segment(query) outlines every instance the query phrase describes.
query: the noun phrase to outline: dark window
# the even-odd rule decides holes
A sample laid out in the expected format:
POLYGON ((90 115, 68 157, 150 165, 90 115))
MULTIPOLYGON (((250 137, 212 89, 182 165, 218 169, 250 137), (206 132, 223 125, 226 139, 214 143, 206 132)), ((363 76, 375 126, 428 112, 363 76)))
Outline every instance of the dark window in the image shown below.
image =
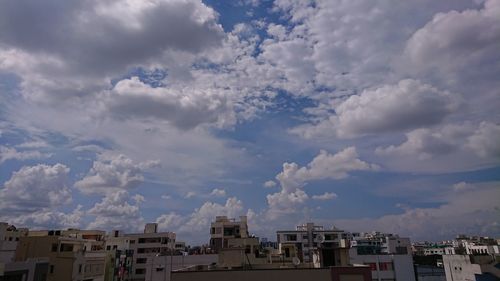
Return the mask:
POLYGON ((107 251, 111 250, 111 246, 109 244, 106 248, 106 250, 109 250, 107 251))
POLYGON ((297 241, 297 235, 295 234, 287 234, 289 235, 285 235, 285 240, 288 241, 297 241))
POLYGON ((114 250, 117 249, 117 245, 113 245, 113 248, 114 250))
POLYGON ((135 274, 145 274, 145 269, 144 268, 140 268, 135 270, 135 274))
POLYGON ((52 273, 50 274, 54 273, 54 265, 50 265, 49 269, 49 273, 52 273))
POLYGON ((80 263, 78 272, 81 273, 82 273, 82 266, 80 263))
POLYGON ((130 240, 130 244, 135 244, 135 240, 130 240))
POLYGON ((147 262, 147 258, 137 258, 136 261, 137 264, 145 264, 147 262))
POLYGON ((51 247, 51 251, 53 252, 57 252, 58 246, 58 244, 57 243, 53 243, 51 247))

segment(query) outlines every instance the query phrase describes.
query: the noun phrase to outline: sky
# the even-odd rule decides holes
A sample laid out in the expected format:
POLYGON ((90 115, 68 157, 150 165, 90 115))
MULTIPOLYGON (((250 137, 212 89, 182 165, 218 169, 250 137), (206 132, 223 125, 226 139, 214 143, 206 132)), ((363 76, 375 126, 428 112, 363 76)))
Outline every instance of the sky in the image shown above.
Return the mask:
POLYGON ((146 222, 157 222, 161 231, 176 231, 178 240, 194 244, 208 243, 210 222, 218 215, 247 216, 251 233, 274 240, 276 230, 289 230, 306 221, 350 231, 379 231, 409 236, 413 241, 453 239, 459 233, 500 237, 500 0, 431 0, 411 1, 333 0, 329 1, 257 0, 224 1, 166 0, 49 0, 0 1, 0 220, 22 227, 41 229, 73 228, 109 230, 120 229, 128 233, 141 232, 146 222))

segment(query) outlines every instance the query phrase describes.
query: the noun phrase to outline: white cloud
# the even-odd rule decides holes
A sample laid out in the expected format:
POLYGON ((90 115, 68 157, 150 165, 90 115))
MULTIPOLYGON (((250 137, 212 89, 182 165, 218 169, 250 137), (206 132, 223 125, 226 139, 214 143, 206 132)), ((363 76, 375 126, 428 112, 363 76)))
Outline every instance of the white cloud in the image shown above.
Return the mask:
POLYGON ((158 227, 164 231, 175 231, 181 224, 184 220, 184 218, 180 215, 175 213, 175 212, 171 212, 167 214, 163 214, 156 219, 156 223, 158 223, 158 227))
POLYGON ((226 191, 223 189, 219 189, 215 188, 215 190, 214 188, 210 194, 210 196, 219 197, 225 197, 226 195, 226 191))
POLYGON ((196 53, 206 48, 218 45, 223 37, 222 27, 216 23, 216 12, 199 1, 169 1, 157 0, 147 2, 132 0, 98 2, 58 1, 42 5, 36 1, 27 0, 19 2, 3 3, 0 7, 0 16, 3 28, 0 32, 0 39, 3 43, 0 53, 0 67, 18 73, 23 79, 24 94, 40 101, 63 99, 88 94, 97 87, 106 87, 106 78, 117 73, 125 73, 129 67, 154 64, 166 53, 177 51, 196 53))
POLYGON ((474 169, 478 167, 492 166, 498 163, 500 159, 500 144, 495 140, 500 139, 500 125, 495 124, 488 122, 482 122, 478 125, 468 122, 460 124, 447 124, 439 127, 419 129, 410 132, 406 134, 406 140, 398 145, 391 145, 387 147, 379 147, 374 151, 378 155, 389 161, 384 161, 387 167, 400 170, 421 171, 430 171, 434 172, 443 171, 457 171, 474 169))
POLYGON ((222 126, 233 125, 235 121, 231 104, 224 95, 214 89, 203 89, 191 88, 176 89, 168 88, 153 88, 143 83, 136 76, 130 79, 125 79, 118 82, 110 93, 106 102, 106 106, 103 110, 112 114, 121 119, 136 118, 148 119, 155 118, 167 121, 174 126, 183 129, 191 129, 201 124, 208 123, 214 123, 222 126))
POLYGON ((406 208, 403 213, 399 214, 386 215, 376 218, 372 218, 341 220, 334 221, 336 226, 353 231, 367 231, 378 230, 412 237, 413 240, 429 240, 450 239, 454 237, 459 233, 463 233, 477 235, 494 235, 500 231, 500 222, 498 214, 500 208, 500 204, 497 198, 500 198, 500 190, 498 182, 485 183, 475 184, 476 188, 459 192, 449 192, 443 204, 437 207, 421 208, 406 208))
POLYGON ((119 190, 112 193, 107 193, 100 202, 97 202, 92 208, 87 211, 87 214, 95 216, 95 220, 88 225, 88 228, 93 229, 103 229, 107 230, 116 229, 121 229, 133 231, 139 231, 144 221, 141 215, 140 208, 141 200, 137 200, 137 195, 130 196, 128 192, 124 190, 119 190))
POLYGON ((271 188, 276 186, 276 182, 272 180, 268 180, 270 181, 267 181, 262 185, 267 188, 271 188))
POLYGON ((192 191, 189 191, 189 193, 188 191, 184 197, 187 199, 188 199, 192 198, 196 196, 196 193, 192 191))
POLYGON ((315 200, 331 200, 337 198, 337 194, 330 192, 325 192, 324 194, 320 195, 313 195, 311 198, 315 200))
POLYGON ((21 215, 17 216, 0 216, 3 221, 7 221, 10 223, 23 226, 28 226, 31 228, 41 228, 45 229, 50 228, 76 228, 81 227, 82 218, 84 217, 84 211, 82 211, 82 206, 78 205, 72 212, 62 212, 48 209, 48 208, 35 212, 21 215))
POLYGON ((70 203, 72 199, 71 192, 68 186, 68 176, 70 169, 62 164, 56 164, 52 166, 41 164, 34 166, 25 166, 16 172, 14 172, 9 180, 5 182, 4 186, 0 191, 0 210, 5 214, 14 217, 18 214, 27 214, 57 207, 61 205, 70 203))
POLYGON ((266 214, 267 218, 273 220, 283 215, 302 211, 301 205, 305 203, 309 197, 306 192, 302 189, 307 182, 316 180, 333 179, 340 179, 348 177, 349 173, 355 171, 364 171, 377 170, 378 166, 374 164, 370 164, 359 159, 355 147, 349 147, 332 155, 326 151, 322 150, 307 166, 301 168, 295 163, 283 163, 283 171, 279 173, 276 177, 280 184, 281 191, 273 194, 266 195, 268 205, 268 209, 266 214))
POLYGON ((293 129, 292 132, 297 133, 306 138, 321 136, 334 136, 346 138, 372 134, 378 134, 386 132, 400 131, 438 124, 442 122, 444 118, 456 111, 460 104, 460 97, 445 91, 441 91, 427 84, 414 80, 406 79, 394 85, 386 85, 373 90, 364 90, 360 95, 353 95, 333 107, 336 115, 331 115, 327 118, 314 125, 304 125, 293 129))
POLYGON ((166 200, 170 200, 172 197, 170 195, 164 194, 165 195, 161 195, 161 198, 166 200))
POLYGON ((52 154, 46 153, 42 153, 38 151, 29 150, 19 151, 14 148, 8 147, 1 145, 0 146, 0 164, 6 161, 14 159, 17 160, 25 160, 34 159, 47 158, 52 156, 52 154))
POLYGON ((243 210, 243 202, 235 197, 231 197, 226 200, 224 205, 216 203, 210 202, 205 202, 201 207, 196 209, 189 217, 186 223, 181 226, 180 231, 183 232, 187 232, 206 231, 209 227, 211 221, 217 216, 225 215, 232 218, 237 217, 242 214, 243 210))
POLYGON ((468 9, 461 12, 454 10, 436 14, 427 24, 414 33, 407 43, 403 54, 402 71, 411 75, 424 78, 449 87, 468 95, 475 100, 482 100, 482 104, 488 106, 481 97, 494 95, 498 96, 498 88, 499 82, 496 78, 500 72, 500 66, 495 62, 500 60, 500 55, 497 50, 500 37, 500 6, 498 0, 486 0, 482 9, 468 9))
POLYGON ((98 160, 94 161, 93 166, 85 177, 81 180, 75 183, 75 187, 86 194, 99 193, 103 194, 104 193, 114 192, 121 189, 131 189, 137 186, 144 181, 143 173, 145 169, 156 167, 160 164, 156 161, 151 161, 138 163, 136 164, 130 159, 123 155, 115 155, 108 153, 98 155, 98 160))
POLYGON ((500 160, 500 125, 487 122, 481 122, 478 129, 474 131, 474 133, 468 137, 467 142, 467 146, 476 152, 480 156, 484 158, 491 158, 495 159, 500 160))

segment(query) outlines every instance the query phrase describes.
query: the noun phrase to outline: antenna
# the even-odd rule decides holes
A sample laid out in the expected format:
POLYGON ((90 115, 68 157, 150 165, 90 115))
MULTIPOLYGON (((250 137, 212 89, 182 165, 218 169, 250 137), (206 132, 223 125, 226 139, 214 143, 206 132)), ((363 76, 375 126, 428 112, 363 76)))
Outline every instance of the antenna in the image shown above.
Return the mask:
POLYGON ((301 262, 299 258, 297 257, 293 257, 292 261, 293 265, 297 267, 301 262))

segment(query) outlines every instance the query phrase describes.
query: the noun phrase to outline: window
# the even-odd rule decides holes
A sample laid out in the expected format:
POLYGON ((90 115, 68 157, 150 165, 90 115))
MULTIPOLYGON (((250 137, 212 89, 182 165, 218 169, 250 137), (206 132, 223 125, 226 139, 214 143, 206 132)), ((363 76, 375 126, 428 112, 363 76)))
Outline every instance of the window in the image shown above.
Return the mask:
POLYGON ((57 252, 58 246, 58 244, 57 243, 53 243, 51 247, 51 251, 53 252, 57 252))
POLYGON ((79 267, 78 272, 81 273, 82 273, 82 264, 79 264, 79 267))
POLYGON ((371 271, 376 271, 377 269, 376 263, 366 263, 366 265, 368 265, 370 267, 371 271))
POLYGON ((297 235, 295 234, 289 234, 285 235, 285 241, 297 241, 297 235))
POLYGON ((380 263, 379 264, 380 270, 382 271, 393 270, 393 266, 391 262, 382 262, 380 263))
POLYGON ((135 240, 130 240, 130 244, 135 244, 135 240))
POLYGON ((212 227, 210 231, 210 234, 215 234, 215 227, 212 227))
POLYGON ((290 257, 290 249, 289 248, 285 248, 285 257, 288 257, 286 258, 290 257))
POLYGON ((135 270, 135 274, 145 274, 145 269, 144 268, 140 268, 135 270))
POLYGON ((50 265, 49 269, 49 273, 53 274, 54 272, 54 265, 50 265))
POLYGON ((117 249, 117 245, 113 245, 113 249, 116 250, 117 249))
POLYGON ((137 258, 136 261, 137 264, 145 264, 147 262, 147 258, 137 258))
POLYGON ((109 244, 106 248, 106 250, 109 250, 107 251, 111 250, 111 246, 109 244))

